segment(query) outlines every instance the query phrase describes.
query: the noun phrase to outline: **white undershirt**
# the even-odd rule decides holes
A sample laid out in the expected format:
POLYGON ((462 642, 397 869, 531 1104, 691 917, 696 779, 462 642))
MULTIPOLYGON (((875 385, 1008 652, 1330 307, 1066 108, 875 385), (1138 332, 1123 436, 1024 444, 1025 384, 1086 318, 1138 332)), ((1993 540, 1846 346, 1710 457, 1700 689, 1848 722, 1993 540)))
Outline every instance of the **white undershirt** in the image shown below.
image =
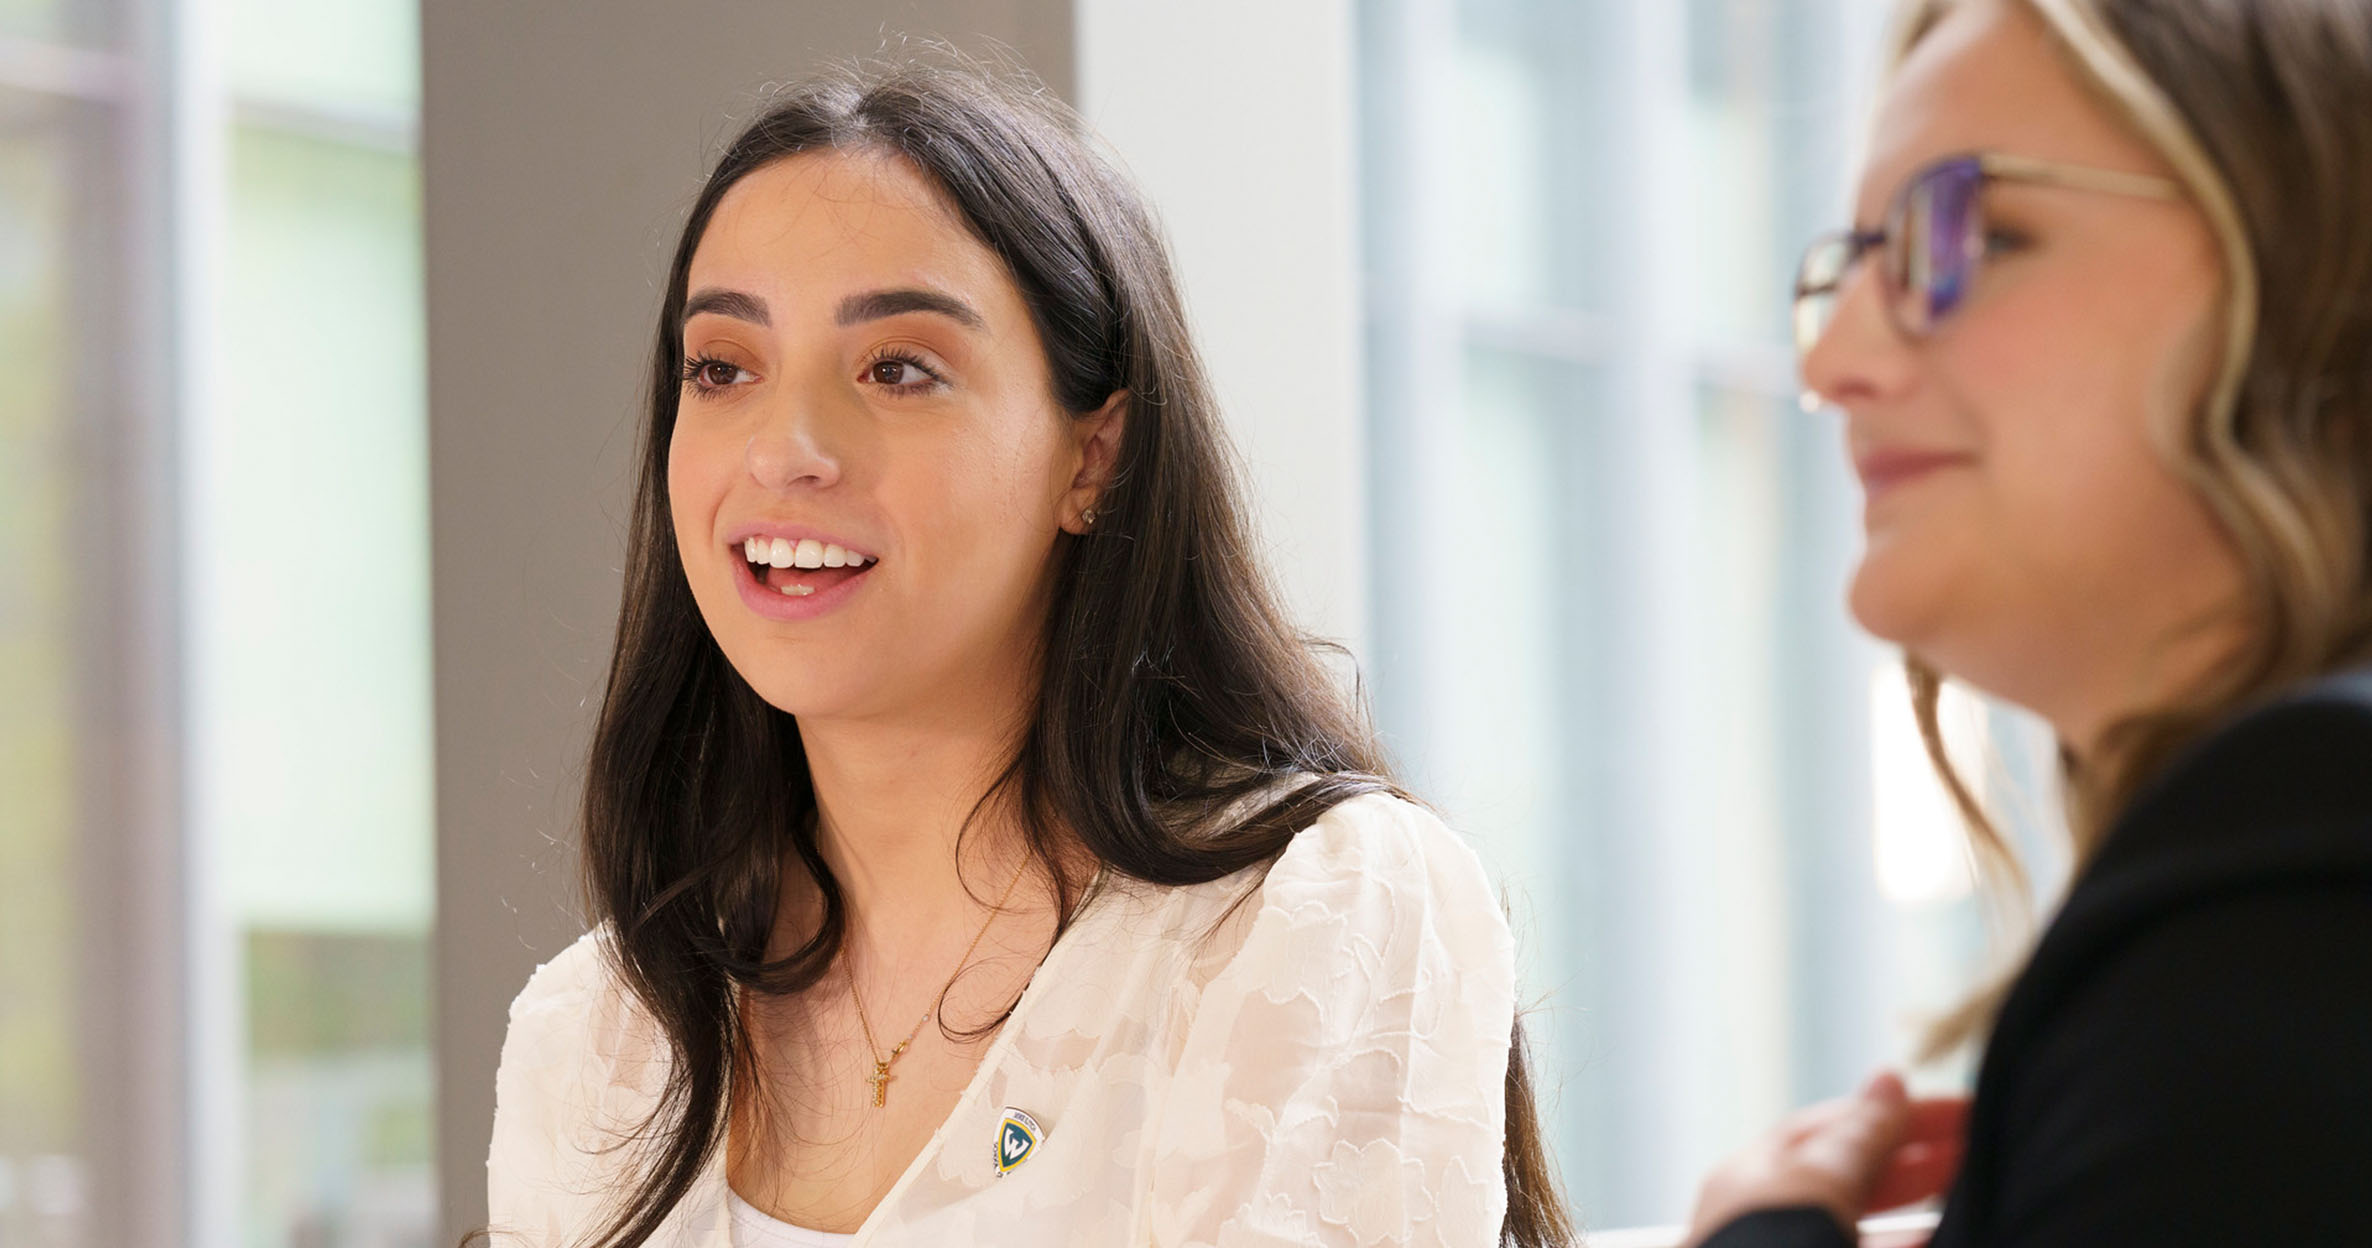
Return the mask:
POLYGON ((836 1234, 813 1230, 777 1220, 749 1204, 735 1192, 727 1191, 731 1214, 733 1248, 841 1248, 854 1242, 854 1234, 836 1234))

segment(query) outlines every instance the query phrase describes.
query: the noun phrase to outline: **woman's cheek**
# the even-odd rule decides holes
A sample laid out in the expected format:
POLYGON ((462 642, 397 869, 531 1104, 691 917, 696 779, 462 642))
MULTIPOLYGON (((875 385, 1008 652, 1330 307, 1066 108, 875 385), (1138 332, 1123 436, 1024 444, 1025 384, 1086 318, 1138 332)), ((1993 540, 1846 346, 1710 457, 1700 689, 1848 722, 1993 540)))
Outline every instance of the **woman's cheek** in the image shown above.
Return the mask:
POLYGON ((694 517, 700 493, 688 469, 689 461, 682 451, 681 439, 672 440, 666 476, 670 517, 679 547, 679 554, 687 567, 696 566, 691 547, 698 539, 701 529, 694 517))
POLYGON ((732 482, 735 466, 721 461, 713 438, 701 438, 697 431, 680 422, 670 440, 666 473, 670 517, 684 570, 694 581, 696 595, 712 588, 707 582, 726 570, 715 542, 718 513, 732 482))

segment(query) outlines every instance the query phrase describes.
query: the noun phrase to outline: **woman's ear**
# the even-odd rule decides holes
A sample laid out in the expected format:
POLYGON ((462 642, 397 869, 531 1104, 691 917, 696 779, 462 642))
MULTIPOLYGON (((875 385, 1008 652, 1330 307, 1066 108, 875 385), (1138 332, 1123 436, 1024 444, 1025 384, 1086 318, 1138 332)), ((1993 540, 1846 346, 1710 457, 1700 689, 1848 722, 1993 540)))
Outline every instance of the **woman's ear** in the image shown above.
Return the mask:
POLYGON ((1130 404, 1127 390, 1115 391, 1098 410, 1073 420, 1073 430, 1078 453, 1078 467, 1062 502, 1061 526, 1065 531, 1082 535, 1090 531, 1104 512, 1103 495, 1113 478, 1130 404))

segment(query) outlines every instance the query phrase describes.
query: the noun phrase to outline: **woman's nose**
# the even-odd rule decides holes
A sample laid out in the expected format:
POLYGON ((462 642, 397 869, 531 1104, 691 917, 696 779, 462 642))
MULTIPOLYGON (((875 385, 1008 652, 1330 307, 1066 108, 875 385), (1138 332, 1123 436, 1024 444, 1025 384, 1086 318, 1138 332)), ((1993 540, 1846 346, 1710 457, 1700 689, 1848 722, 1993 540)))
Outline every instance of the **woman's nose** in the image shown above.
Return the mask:
POLYGON ((1912 365, 1910 344, 1886 312, 1884 286, 1867 263, 1856 265, 1841 281, 1831 319, 1801 359, 1800 369, 1805 389, 1828 403, 1845 406, 1890 394, 1903 384, 1912 365))
POLYGON ((777 405, 777 410, 751 435, 745 446, 745 465, 752 478, 763 487, 779 492, 828 487, 841 479, 841 461, 830 426, 830 417, 822 406, 804 397, 792 397, 777 405))

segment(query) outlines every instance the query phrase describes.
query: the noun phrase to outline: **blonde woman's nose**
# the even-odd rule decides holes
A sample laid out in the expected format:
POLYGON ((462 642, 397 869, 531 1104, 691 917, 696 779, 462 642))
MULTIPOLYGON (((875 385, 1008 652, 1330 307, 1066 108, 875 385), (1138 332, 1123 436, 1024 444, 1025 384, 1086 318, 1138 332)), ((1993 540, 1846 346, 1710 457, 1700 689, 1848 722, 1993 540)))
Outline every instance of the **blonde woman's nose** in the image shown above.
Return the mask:
POLYGON ((1886 314, 1882 284, 1865 263, 1846 276, 1837 292, 1834 310, 1821 334, 1802 355, 1800 369, 1807 410, 1825 405, 1848 406, 1893 392, 1906 380, 1911 366, 1911 346, 1886 314))

